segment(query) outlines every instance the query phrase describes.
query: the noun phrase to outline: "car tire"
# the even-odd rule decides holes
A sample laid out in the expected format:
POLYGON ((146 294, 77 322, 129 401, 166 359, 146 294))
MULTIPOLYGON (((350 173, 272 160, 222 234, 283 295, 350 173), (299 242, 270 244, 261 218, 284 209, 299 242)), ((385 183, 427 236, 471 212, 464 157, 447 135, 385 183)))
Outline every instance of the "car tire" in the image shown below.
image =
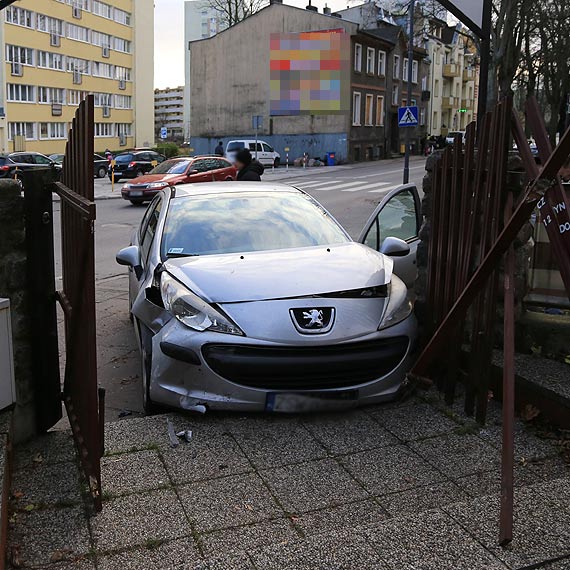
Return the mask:
POLYGON ((158 409, 150 397, 150 382, 152 366, 152 331, 142 324, 139 324, 141 348, 140 346, 141 368, 142 404, 145 415, 152 415, 157 413, 158 409))
POLYGON ((143 204, 144 202, 144 200, 130 200, 131 204, 134 206, 139 206, 143 204))
POLYGON ((144 172, 140 169, 137 169, 135 173, 135 177, 138 177, 143 176, 144 172))
POLYGON ((100 178, 104 178, 107 174, 107 168, 106 168, 102 166, 97 170, 97 177, 100 178))
POLYGON ((274 160, 274 167, 277 168, 280 166, 280 158, 278 157, 277 156, 274 160))

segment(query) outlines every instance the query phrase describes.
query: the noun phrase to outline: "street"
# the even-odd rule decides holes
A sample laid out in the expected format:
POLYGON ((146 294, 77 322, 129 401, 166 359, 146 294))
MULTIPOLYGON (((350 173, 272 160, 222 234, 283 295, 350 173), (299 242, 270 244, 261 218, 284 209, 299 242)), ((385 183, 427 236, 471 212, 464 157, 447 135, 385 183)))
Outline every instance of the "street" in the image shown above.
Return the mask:
MULTIPOLYGON (((97 207, 96 238, 96 268, 99 384, 106 389, 107 421, 116 420, 121 413, 142 413, 139 374, 139 357, 131 324, 128 318, 128 299, 126 269, 116 264, 115 255, 118 250, 129 244, 132 233, 136 230, 145 211, 145 206, 134 206, 119 197, 122 182, 115 185, 113 191, 107 178, 95 180, 95 192, 97 207)), ((267 170, 263 177, 264 182, 288 183, 305 190, 323 204, 355 240, 375 207, 386 193, 401 184, 402 178, 403 159, 334 167, 313 168, 305 170, 298 168, 267 170)), ((61 277, 60 262, 60 234, 59 201, 54 203, 54 216, 56 259, 56 276, 59 283, 61 277)), ((411 162, 411 182, 421 186, 425 162, 424 157, 416 157, 411 162)))

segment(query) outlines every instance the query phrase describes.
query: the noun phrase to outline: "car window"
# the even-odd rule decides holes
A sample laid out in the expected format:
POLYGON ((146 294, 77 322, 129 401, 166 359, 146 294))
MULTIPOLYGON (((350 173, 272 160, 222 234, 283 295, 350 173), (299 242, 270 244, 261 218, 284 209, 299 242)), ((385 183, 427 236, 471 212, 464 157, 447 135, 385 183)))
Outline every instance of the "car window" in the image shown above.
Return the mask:
POLYGON ((129 153, 127 154, 121 154, 116 156, 115 159, 117 163, 126 163, 130 162, 134 159, 134 155, 129 153))
POLYGON ((150 153, 146 153, 142 152, 144 153, 139 153, 139 154, 135 156, 135 160, 138 161, 146 161, 150 162, 152 159, 150 153))
POLYGON ((274 152, 274 149, 272 147, 265 143, 262 143, 264 153, 265 152, 274 152))
POLYGON ((231 165, 229 162, 221 159, 216 159, 216 169, 224 169, 230 167, 231 165))
MULTIPOLYGON (((255 152, 256 147, 256 143, 249 143, 249 150, 253 152, 255 152)), ((262 147, 261 143, 257 143, 257 151, 260 152, 262 151, 262 147)))
POLYGON ((379 237, 381 241, 387 237, 396 237, 408 242, 418 237, 418 226, 415 201, 413 193, 409 190, 403 190, 392 197, 385 205, 378 215, 377 220, 379 237))
POLYGON ((198 159, 200 160, 195 160, 192 165, 192 170, 195 170, 201 173, 202 172, 206 172, 208 169, 207 165, 204 159, 198 159))
POLYGON ((0 157, 0 166, 2 166, 6 164, 7 163, 9 163, 9 159, 6 157, 0 157))
POLYGON ((38 155, 33 155, 35 160, 35 163, 38 164, 51 164, 52 161, 48 158, 42 155, 38 155))
POLYGON ((380 247, 379 236, 379 229, 378 216, 376 218, 368 231, 364 240, 364 244, 373 249, 379 251, 380 247))
POLYGON ((163 258, 167 257, 169 251, 190 255, 203 255, 274 250, 345 243, 351 240, 329 214, 309 196, 294 192, 271 193, 242 192, 233 194, 217 194, 198 197, 194 196, 171 199, 161 247, 163 258))
POLYGON ((15 162, 30 164, 33 164, 33 160, 31 156, 32 155, 22 154, 16 154, 11 156, 15 162))
POLYGON ((156 202, 149 207, 146 229, 144 227, 141 244, 141 259, 144 267, 147 262, 151 247, 156 231, 161 211, 162 199, 158 198, 156 202))
POLYGON ((227 148, 227 152, 236 151, 241 149, 244 148, 244 143, 240 141, 233 141, 228 144, 227 148))
POLYGON ((192 161, 190 160, 166 160, 155 167, 150 173, 153 174, 181 174, 185 173, 192 161))

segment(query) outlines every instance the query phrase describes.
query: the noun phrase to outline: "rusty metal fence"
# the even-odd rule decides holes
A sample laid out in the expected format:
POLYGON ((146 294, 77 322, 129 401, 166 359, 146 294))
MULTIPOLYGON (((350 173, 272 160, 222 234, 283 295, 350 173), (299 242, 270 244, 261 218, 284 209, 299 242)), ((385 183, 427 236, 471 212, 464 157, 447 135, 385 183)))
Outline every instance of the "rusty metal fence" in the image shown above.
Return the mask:
POLYGON ((557 174, 570 153, 570 129, 553 150, 535 99, 527 103, 527 121, 537 142, 542 169, 534 160, 518 115, 513 109, 512 99, 505 99, 483 118, 478 133, 475 124, 468 127, 464 146, 459 136, 436 164, 433 175, 431 231, 428 252, 427 295, 427 342, 409 376, 418 383, 429 386, 435 381, 449 403, 454 401, 456 384, 460 378, 465 382, 465 412, 483 423, 486 417, 494 342, 497 301, 501 284, 504 292, 503 347, 503 436, 500 541, 503 545, 512 539, 513 525, 514 401, 514 346, 515 306, 514 273, 515 269, 514 240, 537 208, 540 222, 548 236, 566 293, 570 297, 570 230, 570 206, 557 174), (519 197, 508 184, 507 170, 511 134, 515 141, 529 183, 519 197), (461 356, 467 338, 468 361, 465 372, 460 370, 461 356), (500 283, 501 261, 504 279, 500 283), (466 327, 470 328, 471 335, 465 335, 466 327))
POLYGON ((94 97, 90 94, 80 105, 72 124, 67 144, 61 182, 56 182, 56 191, 61 199, 61 224, 63 289, 56 293, 65 317, 65 344, 66 350, 63 398, 84 472, 87 479, 96 510, 101 510, 101 485, 100 462, 103 450, 104 391, 97 388, 95 289, 94 228, 96 213, 94 198, 94 97))

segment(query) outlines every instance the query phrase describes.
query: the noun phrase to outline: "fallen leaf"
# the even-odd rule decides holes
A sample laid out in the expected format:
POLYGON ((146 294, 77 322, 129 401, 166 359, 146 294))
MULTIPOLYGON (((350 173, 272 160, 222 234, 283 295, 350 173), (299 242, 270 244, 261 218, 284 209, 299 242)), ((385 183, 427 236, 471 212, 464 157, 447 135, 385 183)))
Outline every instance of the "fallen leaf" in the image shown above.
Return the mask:
POLYGON ((42 455, 39 453, 34 456, 33 461, 35 463, 43 463, 44 460, 43 459, 42 455))
POLYGON ((51 563, 52 562, 59 562, 66 559, 69 554, 71 553, 71 549, 64 549, 60 550, 55 550, 52 554, 50 558, 51 563))
POLYGON ((524 421, 529 422, 536 418, 540 413, 540 410, 531 404, 527 404, 524 408, 521 414, 521 417, 524 421))
POLYGON ((32 504, 29 504, 24 507, 24 511, 30 512, 36 509, 37 508, 36 505, 32 504))
POLYGON ((23 492, 19 491, 13 491, 12 494, 13 498, 18 499, 20 499, 24 497, 25 496, 23 492))

